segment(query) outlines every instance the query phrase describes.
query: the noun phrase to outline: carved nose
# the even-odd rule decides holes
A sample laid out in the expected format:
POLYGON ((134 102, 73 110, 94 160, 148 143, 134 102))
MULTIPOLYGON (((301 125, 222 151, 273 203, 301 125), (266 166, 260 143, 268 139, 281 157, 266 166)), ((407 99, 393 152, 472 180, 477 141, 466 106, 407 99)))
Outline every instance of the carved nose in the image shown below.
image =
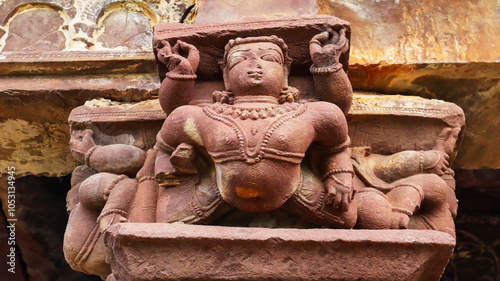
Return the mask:
POLYGON ((260 64, 259 59, 256 54, 253 54, 250 58, 250 66, 253 67, 254 67, 258 69, 262 69, 262 65, 260 64))

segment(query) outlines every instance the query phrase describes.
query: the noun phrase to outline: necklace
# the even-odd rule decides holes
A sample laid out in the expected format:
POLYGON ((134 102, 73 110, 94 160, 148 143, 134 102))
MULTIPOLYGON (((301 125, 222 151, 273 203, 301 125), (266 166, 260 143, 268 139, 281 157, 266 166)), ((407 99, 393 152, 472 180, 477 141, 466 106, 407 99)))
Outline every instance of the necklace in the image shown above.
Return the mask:
POLYGON ((244 120, 249 119, 254 120, 261 119, 265 119, 269 117, 273 117, 287 113, 296 110, 300 105, 296 103, 288 103, 279 105, 279 104, 261 107, 262 106, 250 107, 244 107, 236 105, 231 105, 219 103, 216 103, 208 106, 218 114, 229 116, 235 119, 239 119, 244 120))
POLYGON ((258 95, 254 96, 238 96, 234 97, 234 104, 241 103, 265 103, 278 104, 278 100, 276 97, 261 95, 258 95))

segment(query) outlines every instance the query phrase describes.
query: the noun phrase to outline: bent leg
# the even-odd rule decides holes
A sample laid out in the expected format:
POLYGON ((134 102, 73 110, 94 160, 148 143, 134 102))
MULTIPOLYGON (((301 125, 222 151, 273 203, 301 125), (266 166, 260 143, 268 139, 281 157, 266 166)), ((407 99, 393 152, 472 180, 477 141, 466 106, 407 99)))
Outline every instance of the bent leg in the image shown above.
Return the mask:
POLYGON ((111 270, 109 265, 105 263, 106 251, 102 235, 96 222, 99 212, 87 208, 80 203, 78 203, 70 215, 64 236, 63 251, 66 260, 72 269, 89 274, 99 275, 103 278, 110 274, 111 270))
POLYGON ((159 187, 157 210, 156 217, 156 222, 182 222, 192 224, 203 224, 211 222, 233 209, 233 207, 223 200, 219 192, 214 175, 210 176, 208 175, 200 178, 197 176, 189 176, 183 177, 181 182, 177 186, 167 187, 159 187))
POLYGON ((357 219, 356 228, 361 229, 390 229, 392 221, 392 207, 387 196, 380 191, 374 188, 364 187, 354 195, 357 202, 357 219))
POLYGON ((127 177, 108 173, 99 173, 89 177, 82 182, 78 189, 78 197, 79 201, 71 212, 65 234, 64 239, 64 254, 67 261, 73 269, 90 274, 100 275, 102 279, 111 273, 109 265, 105 262, 106 252, 102 234, 97 221, 103 211, 121 208, 125 211, 130 202, 133 197, 136 184, 134 180, 127 177))
POLYGON ((430 229, 442 231, 448 233, 454 237, 455 237, 455 227, 452 214, 450 211, 450 207, 448 203, 449 198, 448 189, 451 189, 442 178, 433 174, 424 174, 411 177, 416 182, 418 182, 424 191, 425 197, 418 212, 410 219, 409 228, 416 229, 430 229))

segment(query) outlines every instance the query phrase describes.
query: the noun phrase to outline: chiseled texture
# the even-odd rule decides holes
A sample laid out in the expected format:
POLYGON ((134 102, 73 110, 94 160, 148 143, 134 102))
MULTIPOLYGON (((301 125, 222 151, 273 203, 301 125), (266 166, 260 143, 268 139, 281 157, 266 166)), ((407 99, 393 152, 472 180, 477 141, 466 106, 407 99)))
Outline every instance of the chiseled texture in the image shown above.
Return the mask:
POLYGON ((442 0, 406 1, 384 1, 318 0, 319 13, 332 15, 343 18, 351 23, 353 31, 356 36, 352 38, 352 64, 371 64, 383 61, 389 64, 403 64, 451 62, 497 62, 500 55, 500 38, 496 35, 500 34, 500 17, 497 0, 453 2, 442 0))
POLYGON ((455 244, 455 240, 446 233, 430 231, 394 230, 376 230, 286 229, 243 228, 231 227, 201 226, 177 224, 136 224, 129 223, 115 225, 109 228, 106 234, 107 248, 113 270, 123 280, 369 280, 438 280, 455 244))
MULTIPOLYGON (((143 39, 151 35, 147 27, 159 22, 178 22, 189 5, 196 4, 184 22, 191 23, 197 15, 200 22, 216 9, 206 10, 203 6, 217 1, 146 1, 140 5, 107 0, 97 1, 16 0, 0 2, 0 49, 2 53, 0 61, 0 107, 0 126, 2 133, 0 160, 4 165, 15 164, 18 168, 18 175, 59 176, 68 174, 74 167, 68 152, 67 116, 72 109, 95 97, 101 97, 124 101, 136 101, 148 99, 158 91, 157 71, 149 42, 143 39), (114 24, 124 25, 123 32, 111 38, 107 26, 114 24), (49 132, 58 132, 53 138, 49 132)), ((500 49, 499 37, 500 21, 498 1, 490 0, 458 3, 439 0, 419 2, 405 1, 339 1, 319 0, 303 2, 301 9, 292 8, 290 1, 279 2, 295 12, 329 14, 351 22, 352 28, 349 77, 355 90, 365 90, 389 94, 415 95, 454 102, 465 110, 468 131, 454 168, 472 169, 500 167, 500 151, 496 146, 500 139, 496 125, 499 121, 496 113, 500 104, 500 49)), ((249 5, 230 4, 222 9, 232 15, 255 15, 273 11, 249 5)), ((228 20, 216 18, 212 16, 211 21, 228 20)))
POLYGON ((354 88, 375 91, 387 94, 407 94, 440 99, 456 103, 463 109, 466 115, 468 132, 465 138, 455 166, 465 169, 492 168, 499 168, 500 150, 496 147, 500 141, 497 126, 500 121, 497 114, 500 103, 500 27, 500 4, 497 0, 467 1, 427 0, 423 1, 384 1, 318 0, 319 13, 337 16, 351 23, 352 29, 349 77, 354 88))

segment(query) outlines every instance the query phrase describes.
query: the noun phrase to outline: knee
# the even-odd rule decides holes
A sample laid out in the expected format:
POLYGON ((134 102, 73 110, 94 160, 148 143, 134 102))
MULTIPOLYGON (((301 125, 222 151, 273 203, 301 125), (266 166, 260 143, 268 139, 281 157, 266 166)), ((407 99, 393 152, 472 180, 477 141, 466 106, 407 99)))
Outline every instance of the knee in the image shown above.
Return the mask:
POLYGON ((105 190, 118 176, 114 174, 108 173, 99 173, 89 177, 81 183, 80 187, 78 191, 78 197, 81 204, 88 208, 95 209, 102 209, 106 203, 105 194, 105 190))
POLYGON ((422 181, 422 185, 421 185, 425 195, 425 198, 423 204, 429 205, 443 205, 447 203, 447 192, 450 188, 444 180, 440 177, 434 174, 426 174, 422 181))
POLYGON ((439 176, 435 174, 420 174, 418 175, 412 176, 398 182, 398 184, 403 185, 409 184, 407 185, 415 184, 419 186, 422 190, 424 197, 422 204, 432 204, 432 205, 445 203, 447 200, 447 190, 450 188, 447 184, 444 179, 439 176))
POLYGON ((391 226, 392 207, 387 198, 382 192, 371 188, 366 188, 366 189, 356 194, 355 199, 357 203, 357 219, 356 228, 365 229, 389 229, 391 226))

